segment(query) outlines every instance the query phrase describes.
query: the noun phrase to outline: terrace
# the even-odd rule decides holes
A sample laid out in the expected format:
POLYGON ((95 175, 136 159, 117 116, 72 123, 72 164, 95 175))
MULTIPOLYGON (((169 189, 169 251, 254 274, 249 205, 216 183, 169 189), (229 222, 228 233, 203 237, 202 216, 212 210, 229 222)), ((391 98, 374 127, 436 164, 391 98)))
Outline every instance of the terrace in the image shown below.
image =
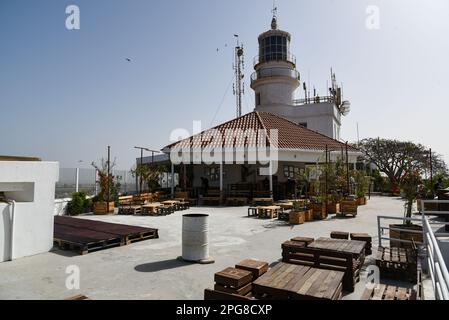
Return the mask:
MULTIPOLYGON (((342 218, 331 214, 327 219, 294 226, 276 219, 264 220, 247 217, 247 207, 197 207, 164 216, 121 216, 117 215, 101 216, 84 215, 79 218, 84 219, 124 224, 145 227, 158 227, 160 238, 95 252, 83 256, 71 251, 62 251, 55 248, 50 252, 5 263, 0 264, 0 299, 64 299, 81 293, 93 299, 203 299, 204 289, 212 287, 215 273, 235 264, 244 259, 253 258, 273 263, 281 260, 281 245, 284 241, 300 236, 316 238, 327 237, 334 230, 367 233, 373 237, 373 253, 378 245, 378 215, 395 218, 403 209, 403 202, 398 198, 372 197, 366 206, 360 207, 356 218, 342 218), (182 215, 186 213, 210 213, 210 254, 215 260, 215 264, 203 265, 186 263, 176 260, 181 252, 182 215), (78 266, 80 270, 80 290, 68 290, 65 285, 68 274, 66 272, 68 266, 78 266)), ((361 279, 352 294, 344 293, 343 299, 360 299, 365 288, 367 266, 374 263, 373 256, 368 256, 361 272, 361 279)))

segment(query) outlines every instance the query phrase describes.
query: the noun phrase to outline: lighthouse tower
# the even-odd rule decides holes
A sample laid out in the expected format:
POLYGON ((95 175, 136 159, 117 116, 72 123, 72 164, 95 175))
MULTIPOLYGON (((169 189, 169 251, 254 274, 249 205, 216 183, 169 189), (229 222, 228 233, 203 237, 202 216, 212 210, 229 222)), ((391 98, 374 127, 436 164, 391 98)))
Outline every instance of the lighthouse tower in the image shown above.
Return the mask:
POLYGON ((335 75, 331 70, 331 86, 326 94, 321 96, 314 90, 313 96, 307 92, 305 84, 305 99, 295 99, 295 91, 300 87, 300 75, 296 68, 296 58, 290 52, 291 35, 287 32, 279 30, 275 8, 270 30, 261 34, 258 39, 259 45, 259 54, 254 61, 254 72, 251 77, 251 87, 255 92, 255 111, 272 113, 290 120, 298 124, 337 140, 341 140, 340 133, 342 118, 350 112, 350 102, 342 100, 342 90, 337 83, 335 75))
POLYGON ((294 93, 298 88, 300 84, 300 77, 299 73, 296 69, 296 59, 290 52, 290 45, 291 37, 290 33, 284 31, 278 30, 276 14, 274 14, 271 25, 271 30, 263 33, 258 37, 259 47, 259 54, 254 60, 254 65, 255 71, 251 77, 251 87, 255 92, 256 102, 255 100, 256 111, 265 111, 270 112, 279 107, 293 105, 294 93))

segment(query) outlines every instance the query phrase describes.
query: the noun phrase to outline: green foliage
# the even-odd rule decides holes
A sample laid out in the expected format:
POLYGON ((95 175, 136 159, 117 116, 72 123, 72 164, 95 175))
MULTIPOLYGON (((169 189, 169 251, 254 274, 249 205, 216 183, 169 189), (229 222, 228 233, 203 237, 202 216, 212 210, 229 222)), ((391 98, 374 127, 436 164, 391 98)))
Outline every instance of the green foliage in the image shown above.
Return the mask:
POLYGON ((160 187, 159 182, 160 175, 166 170, 163 166, 158 165, 154 164, 144 164, 136 166, 136 168, 131 170, 133 177, 137 177, 141 178, 141 182, 140 189, 143 190, 143 183, 147 187, 149 192, 154 192, 160 187))
POLYGON ((87 196, 85 192, 80 192, 76 193, 72 193, 72 199, 67 205, 67 214, 73 216, 79 215, 86 212, 90 211, 90 210, 92 206, 92 200, 87 198, 87 196))
MULTIPOLYGON (((108 171, 108 164, 103 158, 101 167, 92 162, 92 166, 96 169, 99 178, 97 182, 100 187, 100 191, 98 195, 93 198, 93 202, 106 202, 108 199, 108 190, 109 192, 109 200, 117 203, 118 201, 120 187, 120 183, 116 181, 116 177, 109 172, 108 171)), ((109 170, 112 170, 115 165, 115 161, 114 163, 110 165, 109 170)))
POLYGON ((353 178, 356 186, 355 189, 356 196, 360 198, 365 197, 368 192, 370 183, 370 177, 365 175, 365 172, 361 171, 353 170, 350 174, 353 178))

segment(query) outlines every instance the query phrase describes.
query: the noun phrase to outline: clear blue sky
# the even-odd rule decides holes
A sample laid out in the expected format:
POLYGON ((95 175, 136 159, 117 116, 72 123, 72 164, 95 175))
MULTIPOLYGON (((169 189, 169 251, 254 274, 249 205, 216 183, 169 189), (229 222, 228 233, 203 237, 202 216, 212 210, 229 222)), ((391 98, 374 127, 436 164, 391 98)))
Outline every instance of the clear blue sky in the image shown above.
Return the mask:
MULTIPOLYGON (((138 154, 132 147, 138 145, 159 149, 167 144, 171 130, 177 128, 191 129, 193 120, 202 120, 204 128, 234 118, 235 104, 232 89, 228 91, 222 107, 214 117, 232 77, 233 34, 238 33, 246 47, 246 78, 252 73, 252 58, 257 55, 257 36, 270 27, 272 0, 166 0, 162 1, 124 0, 28 0, 0 0, 0 154, 39 156, 47 160, 60 161, 62 167, 74 167, 80 159, 87 165, 106 155, 106 146, 110 144, 119 168, 130 168, 138 154), (81 30, 69 31, 65 28, 65 7, 70 4, 77 4, 81 11, 81 30)), ((443 154, 449 161, 449 145, 447 141, 449 70, 449 0, 278 0, 280 28, 292 33, 292 52, 297 56, 299 72, 324 94, 330 66, 336 71, 339 81, 343 82, 345 95, 352 103, 352 113, 343 120, 342 136, 350 142, 356 139, 356 123, 360 123, 360 137, 389 137, 420 142, 443 154), (380 30, 370 32, 365 26, 366 6, 379 5, 381 22, 380 30)), ((248 83, 244 111, 252 111, 254 98, 248 83)))

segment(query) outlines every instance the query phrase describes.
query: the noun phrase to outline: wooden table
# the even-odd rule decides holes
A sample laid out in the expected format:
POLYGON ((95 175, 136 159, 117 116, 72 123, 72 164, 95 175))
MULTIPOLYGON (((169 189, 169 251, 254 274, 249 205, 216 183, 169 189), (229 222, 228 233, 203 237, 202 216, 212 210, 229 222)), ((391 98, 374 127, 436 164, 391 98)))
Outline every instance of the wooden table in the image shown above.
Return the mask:
POLYGON ((365 255, 364 250, 365 252, 365 242, 363 241, 349 240, 337 239, 323 238, 319 238, 309 245, 308 247, 326 250, 330 250, 339 252, 352 253, 356 259, 360 257, 365 255))
POLYGON ((345 272, 338 271, 319 269, 308 266, 296 265, 285 263, 279 263, 253 283, 253 292, 256 297, 268 299, 284 299, 307 300, 337 300, 341 298, 342 288, 342 280, 345 272))
POLYGON ((280 203, 276 203, 273 205, 281 207, 284 210, 291 210, 295 207, 294 206, 292 202, 284 202, 280 203))

